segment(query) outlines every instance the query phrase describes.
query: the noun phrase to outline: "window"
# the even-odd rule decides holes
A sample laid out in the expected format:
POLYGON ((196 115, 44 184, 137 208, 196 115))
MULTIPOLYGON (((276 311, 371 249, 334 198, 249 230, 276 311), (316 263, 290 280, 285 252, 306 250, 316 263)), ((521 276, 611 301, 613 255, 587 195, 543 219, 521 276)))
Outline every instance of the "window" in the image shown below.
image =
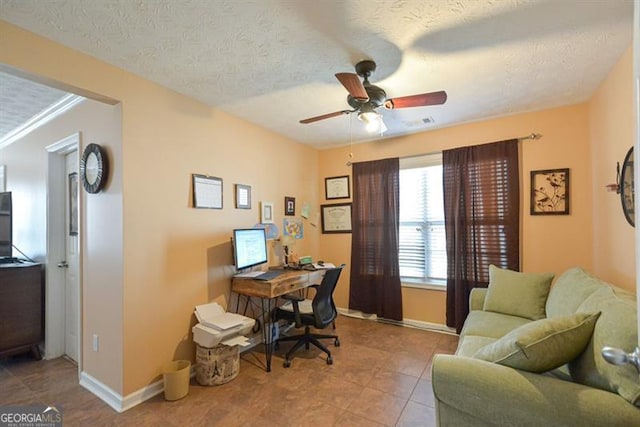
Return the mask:
POLYGON ((424 156, 400 159, 400 206, 399 261, 401 278, 403 283, 417 285, 435 285, 442 286, 446 285, 447 266, 443 198, 442 169, 442 157, 440 153, 424 156))

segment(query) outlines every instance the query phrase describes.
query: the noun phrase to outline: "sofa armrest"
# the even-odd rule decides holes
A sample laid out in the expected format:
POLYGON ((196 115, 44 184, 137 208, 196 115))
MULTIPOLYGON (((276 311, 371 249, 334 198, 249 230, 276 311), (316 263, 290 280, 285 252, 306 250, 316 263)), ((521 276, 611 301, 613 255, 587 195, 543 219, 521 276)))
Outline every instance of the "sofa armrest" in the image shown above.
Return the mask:
POLYGON ((434 357, 432 368, 432 382, 439 426, 457 425, 532 426, 567 426, 571 425, 590 426, 621 426, 640 425, 640 410, 616 394, 544 375, 525 372, 504 366, 461 356, 439 354, 434 357))
POLYGON ((476 310, 483 310, 485 298, 488 290, 488 288, 473 288, 470 293, 469 300, 469 311, 476 310))

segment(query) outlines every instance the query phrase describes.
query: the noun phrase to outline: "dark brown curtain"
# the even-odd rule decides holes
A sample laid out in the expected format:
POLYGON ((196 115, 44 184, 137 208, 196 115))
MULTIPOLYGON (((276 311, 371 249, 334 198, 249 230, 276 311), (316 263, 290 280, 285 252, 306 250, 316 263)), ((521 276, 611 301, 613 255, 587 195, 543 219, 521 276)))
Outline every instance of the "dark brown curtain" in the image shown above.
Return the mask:
POLYGON ((399 158, 353 163, 352 241, 349 308, 368 313, 373 313, 382 318, 397 320, 402 320, 402 301, 398 258, 399 232, 399 158))
POLYGON ((518 160, 518 140, 506 141, 443 151, 443 177, 447 264, 447 305, 446 309, 447 325, 455 328, 459 333, 468 314, 468 300, 471 289, 475 287, 486 287, 489 281, 488 272, 490 264, 519 271, 519 237, 520 207, 518 160))

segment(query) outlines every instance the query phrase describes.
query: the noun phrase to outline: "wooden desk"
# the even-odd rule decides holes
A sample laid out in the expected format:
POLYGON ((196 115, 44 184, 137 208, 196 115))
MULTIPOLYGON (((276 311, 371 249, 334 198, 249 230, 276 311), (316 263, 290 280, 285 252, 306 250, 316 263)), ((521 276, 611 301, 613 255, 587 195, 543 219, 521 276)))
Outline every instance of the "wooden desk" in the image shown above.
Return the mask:
POLYGON ((313 284, 319 284, 322 279, 324 271, 320 270, 313 271, 305 270, 291 270, 286 272, 271 280, 257 280, 253 278, 235 277, 232 280, 232 285, 231 290, 237 294, 249 297, 257 297, 261 299, 263 343, 265 347, 266 365, 266 371, 271 372, 271 360, 273 352, 273 340, 275 333, 275 328, 270 321, 270 314, 276 306, 277 297, 305 288, 313 284), (271 331, 267 331, 267 325, 271 325, 271 331))

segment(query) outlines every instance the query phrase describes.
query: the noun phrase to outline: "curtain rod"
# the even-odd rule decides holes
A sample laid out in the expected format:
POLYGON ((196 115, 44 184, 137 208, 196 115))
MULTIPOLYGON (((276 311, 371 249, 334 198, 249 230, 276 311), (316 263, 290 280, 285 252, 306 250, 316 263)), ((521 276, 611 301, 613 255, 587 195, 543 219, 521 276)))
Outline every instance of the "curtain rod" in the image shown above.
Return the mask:
POLYGON ((528 135, 523 137, 517 138, 520 141, 529 139, 533 140, 537 140, 542 138, 543 136, 542 134, 536 133, 532 133, 528 135))
MULTIPOLYGON (((544 136, 543 135, 539 133, 531 133, 531 134, 521 137, 520 137, 516 139, 520 141, 527 140, 536 140, 540 139, 544 136)), ((421 154, 413 155, 402 157, 402 159, 405 159, 415 157, 419 157, 431 154, 436 154, 434 153, 428 153, 426 154, 421 154)), ((348 161, 347 160, 346 166, 351 167, 353 163, 354 162, 348 161)))

